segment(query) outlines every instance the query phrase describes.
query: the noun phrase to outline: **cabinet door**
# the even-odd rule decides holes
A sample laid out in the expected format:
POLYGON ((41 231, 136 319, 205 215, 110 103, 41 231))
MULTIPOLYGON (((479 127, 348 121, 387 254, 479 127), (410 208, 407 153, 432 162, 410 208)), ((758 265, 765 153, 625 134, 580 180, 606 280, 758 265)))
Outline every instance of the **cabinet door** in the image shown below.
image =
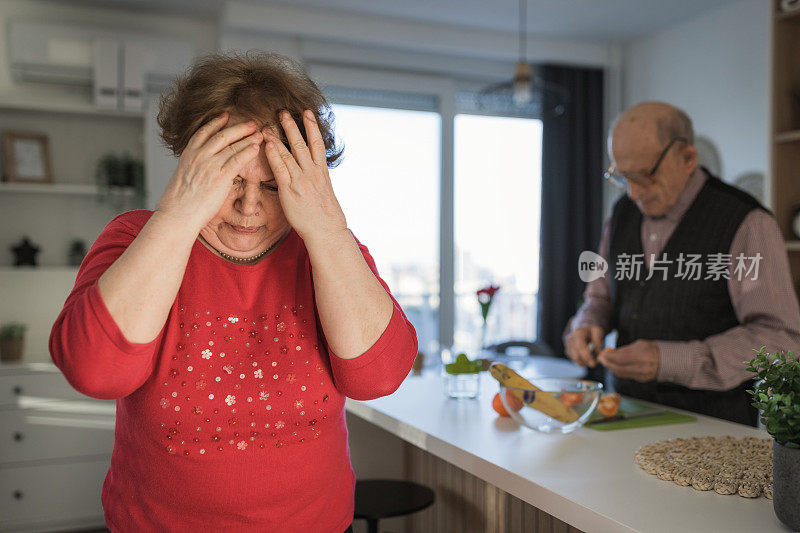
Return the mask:
POLYGON ((103 481, 109 466, 110 460, 98 460, 94 461, 65 464, 11 468, 0 468, 0 531, 18 531, 39 525, 47 525, 59 530, 66 522, 86 522, 103 523, 103 513, 100 498, 103 481))
POLYGON ((114 414, 91 414, 96 402, 57 402, 52 405, 53 409, 25 409, 0 411, 0 465, 14 462, 98 455, 111 455, 114 441, 114 414))
POLYGON ((0 408, 23 408, 25 403, 35 403, 48 400, 62 400, 87 399, 87 397, 78 392, 69 384, 61 373, 56 370, 52 372, 38 372, 0 375, 0 408))

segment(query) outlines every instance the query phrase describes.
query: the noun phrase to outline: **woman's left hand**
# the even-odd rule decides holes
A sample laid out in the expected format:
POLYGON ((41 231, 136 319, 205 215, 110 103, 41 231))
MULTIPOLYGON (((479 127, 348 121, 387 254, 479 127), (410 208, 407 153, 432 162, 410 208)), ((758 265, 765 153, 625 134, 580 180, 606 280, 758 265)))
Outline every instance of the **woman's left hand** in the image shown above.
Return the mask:
POLYGON ((304 241, 321 241, 347 230, 347 223, 343 212, 334 194, 327 166, 325 146, 313 111, 305 110, 302 117, 308 141, 307 145, 291 115, 284 110, 279 113, 280 122, 291 148, 291 153, 274 132, 267 127, 262 130, 266 143, 266 156, 278 185, 280 202, 287 220, 304 241))

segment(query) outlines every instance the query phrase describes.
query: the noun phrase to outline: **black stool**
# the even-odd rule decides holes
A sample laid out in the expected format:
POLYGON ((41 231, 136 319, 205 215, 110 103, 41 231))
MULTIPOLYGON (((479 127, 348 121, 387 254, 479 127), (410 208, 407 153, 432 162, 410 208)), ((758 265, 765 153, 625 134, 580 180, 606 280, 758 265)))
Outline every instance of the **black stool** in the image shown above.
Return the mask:
POLYGON ((357 480, 355 490, 355 504, 354 519, 366 519, 368 527, 368 533, 378 533, 378 523, 380 519, 405 515, 420 511, 434 504, 435 494, 430 488, 410 481, 374 479, 366 479, 364 480, 357 480))

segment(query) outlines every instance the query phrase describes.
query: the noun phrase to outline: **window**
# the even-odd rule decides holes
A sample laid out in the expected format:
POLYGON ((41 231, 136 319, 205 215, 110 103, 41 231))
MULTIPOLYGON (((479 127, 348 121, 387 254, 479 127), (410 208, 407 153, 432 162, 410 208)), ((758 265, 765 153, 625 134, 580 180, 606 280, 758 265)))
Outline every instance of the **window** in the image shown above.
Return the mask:
POLYGON ((482 319, 475 291, 491 282, 501 287, 494 300, 489 314, 486 343, 490 344, 507 340, 532 340, 536 338, 537 298, 539 279, 539 248, 542 122, 536 119, 460 114, 455 116, 454 131, 455 176, 454 180, 455 240, 455 321, 454 344, 463 347, 477 347, 480 343, 482 319))
POLYGON ((439 280, 439 237, 440 115, 435 112, 333 104, 337 138, 345 144, 343 162, 331 172, 333 186, 348 221, 348 225, 359 240, 370 249, 381 277, 385 280, 417 331, 421 350, 433 349, 438 338, 439 280))
POLYGON ((337 138, 345 144, 344 160, 332 173, 333 185, 354 234, 370 249, 379 270, 417 330, 422 352, 432 355, 441 341, 469 349, 479 347, 482 321, 475 291, 491 282, 501 286, 490 311, 487 344, 511 340, 534 340, 537 336, 537 303, 538 287, 542 124, 533 108, 519 109, 506 102, 484 102, 475 91, 456 89, 450 84, 398 78, 374 80, 373 74, 364 77, 366 87, 348 87, 349 83, 358 84, 361 74, 354 72, 347 76, 325 70, 330 81, 324 89, 333 106, 337 138), (453 263, 439 264, 440 253, 454 250, 453 263), (442 154, 452 154, 452 161, 441 160, 442 154), (452 209, 453 218, 441 217, 452 209))

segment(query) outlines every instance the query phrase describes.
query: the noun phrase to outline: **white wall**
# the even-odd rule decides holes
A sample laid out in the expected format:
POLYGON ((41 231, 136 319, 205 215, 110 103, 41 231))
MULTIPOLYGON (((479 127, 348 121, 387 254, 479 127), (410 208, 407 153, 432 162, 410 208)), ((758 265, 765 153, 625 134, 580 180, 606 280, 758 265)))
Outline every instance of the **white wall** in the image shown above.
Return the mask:
POLYGON ((742 0, 692 20, 625 44, 623 55, 623 107, 645 100, 663 100, 682 108, 692 117, 697 134, 710 138, 718 148, 722 162, 722 177, 730 181, 745 172, 758 171, 769 177, 769 29, 770 1, 742 0))
MULTIPOLYGON (((145 154, 144 118, 131 117, 127 118, 20 110, 0 109, 0 131, 29 131, 43 133, 48 136, 53 170, 53 182, 60 183, 94 184, 95 164, 101 155, 110 152, 120 153, 127 152, 140 159, 145 154)), ((101 205, 92 195, 69 195, 14 193, 2 192, 0 200, 0 266, 12 265, 13 259, 9 247, 25 235, 42 248, 37 263, 44 266, 66 266, 69 243, 73 239, 80 238, 90 245, 105 225, 118 211, 107 204, 101 205)), ((218 41, 214 22, 185 16, 155 14, 111 8, 90 7, 44 0, 3 0, 0 4, 0 42, 8 43, 8 20, 32 20, 139 32, 158 37, 188 42, 198 54, 214 50, 218 41)), ((0 100, 39 102, 58 105, 81 103, 90 104, 91 88, 39 83, 24 83, 13 78, 9 65, 6 45, 0 48, 0 100)))
POLYGON ((22 323, 27 326, 24 343, 23 360, 27 362, 49 362, 48 345, 50 330, 74 284, 77 273, 77 268, 64 267, 37 269, 26 268, 22 269, 13 269, 0 267, 0 324, 15 322, 22 323))

